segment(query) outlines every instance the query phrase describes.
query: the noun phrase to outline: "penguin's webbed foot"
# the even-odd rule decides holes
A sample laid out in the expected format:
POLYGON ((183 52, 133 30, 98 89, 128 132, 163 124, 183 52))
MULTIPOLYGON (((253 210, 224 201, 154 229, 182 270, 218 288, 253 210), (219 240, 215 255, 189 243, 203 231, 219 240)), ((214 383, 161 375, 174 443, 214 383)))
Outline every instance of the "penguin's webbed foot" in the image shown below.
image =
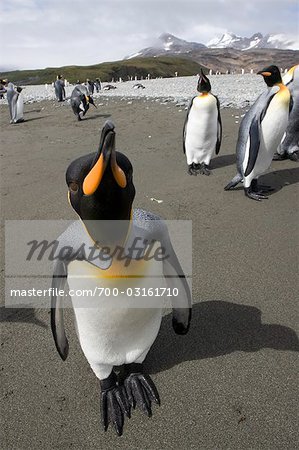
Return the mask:
POLYGON ((272 159, 275 161, 279 161, 287 159, 287 155, 284 153, 282 154, 276 153, 275 152, 272 159))
POLYGON ((208 168, 208 166, 204 163, 202 164, 201 165, 199 171, 200 174, 208 176, 212 173, 211 172, 208 168))
POLYGON ((195 168, 194 169, 194 165, 193 163, 189 165, 188 164, 188 168, 187 170, 188 174, 192 176, 192 175, 197 176, 197 172, 195 168))
POLYGON ((130 405, 126 393, 125 389, 123 385, 117 385, 116 380, 117 380, 116 376, 113 371, 106 380, 101 380, 101 402, 102 422, 104 427, 104 431, 107 431, 110 422, 113 425, 118 435, 121 436, 123 432, 124 418, 124 414, 130 419, 130 405))
POLYGON ((296 151, 288 155, 289 159, 293 161, 298 162, 299 160, 299 151, 296 151))
POLYGON ((268 199, 268 197, 261 194, 253 191, 249 188, 244 188, 244 190, 245 196, 246 196, 251 199, 258 201, 262 201, 264 199, 268 199))
POLYGON ((143 365, 134 363, 125 366, 126 376, 124 383, 129 403, 134 410, 136 406, 143 411, 150 418, 152 414, 151 405, 153 401, 160 406, 160 398, 156 387, 149 375, 143 373, 143 365))

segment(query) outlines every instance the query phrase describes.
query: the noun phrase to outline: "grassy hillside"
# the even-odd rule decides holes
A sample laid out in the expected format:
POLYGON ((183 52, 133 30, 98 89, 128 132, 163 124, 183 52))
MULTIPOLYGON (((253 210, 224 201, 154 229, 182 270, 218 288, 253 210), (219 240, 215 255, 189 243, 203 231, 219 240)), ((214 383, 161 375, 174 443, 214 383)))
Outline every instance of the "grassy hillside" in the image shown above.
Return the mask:
POLYGON ((163 57, 135 58, 113 62, 108 62, 90 66, 68 66, 56 68, 50 68, 35 70, 25 70, 6 72, 0 74, 0 78, 6 78, 14 82, 26 85, 31 84, 35 84, 52 83, 56 78, 56 74, 62 74, 69 82, 74 83, 79 79, 82 83, 87 78, 92 79, 99 78, 103 81, 111 81, 113 77, 116 81, 120 77, 125 80, 132 76, 145 77, 150 74, 152 78, 161 77, 172 77, 177 71, 179 76, 185 76, 197 74, 202 66, 198 63, 190 59, 184 58, 161 56, 163 57))

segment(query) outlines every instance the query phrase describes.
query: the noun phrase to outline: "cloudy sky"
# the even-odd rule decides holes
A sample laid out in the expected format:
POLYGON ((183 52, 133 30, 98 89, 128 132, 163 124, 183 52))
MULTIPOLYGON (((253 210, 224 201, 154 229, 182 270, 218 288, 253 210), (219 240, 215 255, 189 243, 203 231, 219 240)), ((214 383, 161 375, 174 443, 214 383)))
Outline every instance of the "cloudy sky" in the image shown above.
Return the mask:
POLYGON ((39 68, 77 64, 84 65, 120 59, 152 44, 161 33, 168 32, 184 39, 205 43, 226 31, 231 31, 242 36, 249 36, 258 31, 264 33, 286 33, 298 38, 298 4, 297 0, 164 0, 35 0, 9 0, 1 4, 0 23, 2 44, 0 69, 5 70, 19 68, 39 68))

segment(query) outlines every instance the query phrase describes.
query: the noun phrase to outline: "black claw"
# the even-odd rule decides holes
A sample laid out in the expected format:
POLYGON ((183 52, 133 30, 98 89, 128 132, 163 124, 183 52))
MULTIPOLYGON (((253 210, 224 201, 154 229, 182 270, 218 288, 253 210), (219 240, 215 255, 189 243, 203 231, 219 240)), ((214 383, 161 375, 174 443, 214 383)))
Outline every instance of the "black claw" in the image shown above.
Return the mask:
POLYGON ((296 162, 298 162, 299 160, 299 151, 296 151, 290 154, 288 154, 288 158, 293 161, 296 162))
POLYGON ((251 199, 258 201, 262 201, 264 199, 268 199, 268 197, 263 195, 259 193, 254 192, 248 188, 244 188, 244 190, 245 196, 246 196, 251 199))
POLYGON ((188 170, 187 171, 189 175, 192 175, 197 176, 197 172, 194 167, 194 164, 192 164, 188 166, 188 170))
POLYGON ((274 161, 279 161, 287 159, 287 155, 285 153, 283 154, 274 153, 273 158, 274 161))
POLYGON ((107 431, 109 424, 113 425, 118 435, 121 436, 123 432, 124 418, 124 414, 130 418, 130 406, 127 398, 125 389, 122 385, 118 386, 116 376, 113 371, 108 378, 104 380, 101 380, 101 404, 102 420, 104 431, 107 431))
POLYGON ((116 393, 116 397, 119 404, 123 413, 129 418, 131 417, 131 409, 130 404, 128 400, 124 386, 119 386, 119 390, 116 393))
POLYGON ((207 165, 203 163, 200 168, 199 173, 203 175, 209 176, 211 173, 211 172, 207 167, 207 165))
POLYGON ((147 393, 152 401, 153 401, 160 406, 160 399, 159 394, 155 385, 149 376, 146 377, 146 376, 142 374, 140 377, 140 380, 147 393))
POLYGON ((152 401, 153 401, 160 406, 160 400, 158 392, 154 384, 149 375, 145 375, 141 370, 143 365, 135 364, 127 365, 126 373, 128 374, 124 380, 124 384, 129 402, 134 409, 136 406, 144 412, 148 417, 152 417, 152 410, 151 405, 152 401), (137 368, 138 372, 135 371, 137 368))

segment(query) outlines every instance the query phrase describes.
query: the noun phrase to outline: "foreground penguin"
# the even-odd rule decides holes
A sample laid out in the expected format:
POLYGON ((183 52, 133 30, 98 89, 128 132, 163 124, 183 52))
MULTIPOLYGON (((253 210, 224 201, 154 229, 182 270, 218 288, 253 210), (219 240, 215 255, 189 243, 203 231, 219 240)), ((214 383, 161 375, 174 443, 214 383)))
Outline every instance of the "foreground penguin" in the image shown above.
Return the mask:
POLYGON ((65 91, 65 83, 62 77, 62 75, 58 75, 56 81, 54 82, 55 94, 58 101, 58 102, 62 102, 64 101, 66 96, 65 91))
POLYGON ((261 94, 245 116, 240 125, 236 151, 237 155, 237 165, 238 173, 224 189, 228 190, 234 187, 243 180, 245 195, 254 200, 260 201, 268 197, 263 194, 271 189, 264 186, 258 187, 257 183, 258 177, 264 173, 270 166, 274 153, 280 143, 287 126, 291 104, 291 98, 289 90, 282 82, 280 71, 277 66, 270 66, 257 73, 262 75, 269 89, 261 94))
POLYGON ((185 121, 183 136, 183 148, 186 155, 188 167, 188 172, 191 176, 199 174, 210 175, 210 171, 208 167, 211 159, 214 154, 218 154, 220 149, 222 136, 222 128, 220 112, 220 106, 218 98, 211 93, 211 87, 209 79, 205 76, 202 70, 198 82, 197 89, 200 94, 192 98, 185 121))
POLYGON ((71 106, 74 113, 77 117, 78 121, 81 121, 83 117, 87 112, 89 108, 90 103, 91 104, 96 107, 92 98, 86 86, 81 84, 77 84, 72 92, 71 97, 71 106))
MULTIPOLYGON (((113 122, 106 122, 102 131, 98 152, 82 156, 70 164, 66 173, 69 201, 81 220, 71 225, 59 238, 59 249, 68 248, 68 255, 59 259, 55 266, 52 286, 55 290, 64 289, 66 281, 73 293, 72 298, 76 321, 76 328, 81 347, 93 371, 100 381, 102 418, 105 432, 110 422, 118 434, 122 434, 125 414, 130 417, 131 408, 137 406, 150 417, 152 401, 160 403, 158 392, 152 380, 144 371, 142 364, 158 333, 162 316, 162 306, 159 298, 132 296, 131 291, 146 289, 163 282, 170 288, 178 288, 180 297, 173 297, 173 329, 178 334, 187 334, 191 316, 191 297, 189 288, 179 262, 171 244, 166 225, 157 216, 139 209, 132 210, 135 191, 132 179, 133 166, 125 155, 115 151, 115 134, 113 122), (167 250, 165 260, 146 259, 129 250, 136 238, 142 238, 142 245, 147 246, 149 242, 167 250), (108 258, 97 257, 108 242, 111 249, 120 243, 128 256, 128 260, 121 260, 115 256, 108 258), (78 295, 84 289, 94 291, 108 289, 118 289, 119 297, 109 296, 83 297, 78 295), (94 247, 92 259, 82 252, 82 243, 88 248, 94 247), (118 378, 114 366, 121 366, 121 371, 118 378), (152 305, 153 300, 159 303, 152 305)), ((63 323, 63 297, 52 296, 51 325, 56 346, 61 358, 65 360, 68 354, 68 344, 63 323)))
POLYGON ((294 161, 299 161, 299 65, 294 66, 284 75, 283 80, 284 84, 288 87, 293 101, 293 107, 289 117, 288 125, 285 133, 279 146, 277 153, 275 153, 273 159, 276 160, 281 160, 289 158, 294 161))
POLYGON ((10 115, 11 118, 10 123, 13 124, 24 122, 24 116, 23 118, 24 110, 24 105, 23 96, 21 93, 23 88, 14 86, 13 83, 9 82, 7 88, 7 99, 9 107, 10 115))

